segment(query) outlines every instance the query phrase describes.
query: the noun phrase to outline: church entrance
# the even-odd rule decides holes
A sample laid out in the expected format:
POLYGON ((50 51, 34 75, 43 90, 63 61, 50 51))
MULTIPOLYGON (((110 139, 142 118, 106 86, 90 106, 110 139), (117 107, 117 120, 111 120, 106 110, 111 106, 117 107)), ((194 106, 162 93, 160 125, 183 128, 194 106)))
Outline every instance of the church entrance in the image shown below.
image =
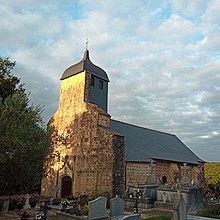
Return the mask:
POLYGON ((72 195, 72 178, 68 176, 64 176, 62 179, 62 185, 61 194, 61 198, 65 198, 72 195))

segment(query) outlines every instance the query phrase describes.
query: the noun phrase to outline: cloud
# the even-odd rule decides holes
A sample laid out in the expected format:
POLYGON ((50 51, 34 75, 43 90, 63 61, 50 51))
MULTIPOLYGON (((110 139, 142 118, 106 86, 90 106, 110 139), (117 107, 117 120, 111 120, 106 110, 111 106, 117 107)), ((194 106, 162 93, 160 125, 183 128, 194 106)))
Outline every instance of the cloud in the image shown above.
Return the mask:
POLYGON ((209 1, 203 0, 196 0, 192 1, 188 0, 184 1, 178 0, 173 0, 172 3, 173 3, 172 6, 173 11, 180 14, 185 17, 190 17, 196 19, 200 19, 200 17, 204 14, 207 7, 209 1))
POLYGON ((172 14, 169 19, 165 20, 160 26, 158 29, 158 31, 157 36, 162 37, 164 37, 164 40, 169 42, 178 41, 182 42, 183 44, 188 42, 190 39, 190 41, 195 38, 198 33, 196 27, 191 21, 180 16, 175 14, 172 14), (187 32, 185 31, 186 29, 187 31, 187 32))
POLYGON ((220 14, 218 13, 220 9, 220 2, 217 0, 212 0, 211 2, 210 0, 207 8, 206 11, 203 16, 204 18, 205 19, 210 22, 219 23, 220 18, 220 14))

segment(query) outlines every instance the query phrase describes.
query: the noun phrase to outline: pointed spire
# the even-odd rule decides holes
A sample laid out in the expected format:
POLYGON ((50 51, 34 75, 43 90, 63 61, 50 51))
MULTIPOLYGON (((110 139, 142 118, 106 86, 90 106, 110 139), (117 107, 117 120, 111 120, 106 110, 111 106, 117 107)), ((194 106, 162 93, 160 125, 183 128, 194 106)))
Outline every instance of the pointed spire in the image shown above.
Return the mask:
POLYGON ((89 50, 86 50, 84 53, 83 61, 84 60, 90 60, 89 55, 89 50))
POLYGON ((86 44, 86 50, 88 50, 88 47, 89 41, 87 37, 85 44, 86 44))
POLYGON ((83 59, 79 62, 71 66, 65 70, 61 78, 61 80, 63 80, 67 78, 77 74, 83 71, 87 71, 92 74, 96 76, 101 79, 105 80, 105 81, 109 82, 108 76, 107 75, 105 71, 99 67, 92 63, 89 57, 89 51, 87 48, 84 53, 83 59))
POLYGON ((85 44, 86 44, 86 51, 85 49, 83 60, 91 60, 89 58, 89 54, 88 45, 89 41, 87 37, 85 44))

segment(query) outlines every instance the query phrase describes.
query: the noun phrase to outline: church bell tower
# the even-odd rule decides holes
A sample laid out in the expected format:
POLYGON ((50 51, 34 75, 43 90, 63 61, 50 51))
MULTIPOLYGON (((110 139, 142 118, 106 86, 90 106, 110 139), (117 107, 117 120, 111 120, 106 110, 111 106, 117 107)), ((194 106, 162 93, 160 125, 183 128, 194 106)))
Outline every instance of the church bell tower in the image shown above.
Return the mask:
POLYGON ((54 131, 52 136, 53 140, 52 145, 52 149, 45 163, 45 172, 47 175, 42 180, 42 195, 51 195, 51 188, 55 186, 59 188, 58 196, 63 197, 86 192, 91 196, 98 192, 103 193, 107 192, 111 195, 122 195, 124 190, 124 137, 111 131, 110 126, 111 116, 107 113, 108 101, 108 84, 109 80, 105 71, 91 62, 89 56, 89 51, 86 49, 82 60, 66 69, 62 75, 61 80, 59 105, 58 109, 51 119, 49 125, 54 131))
POLYGON ((89 74, 90 81, 90 85, 88 85, 89 89, 88 97, 84 97, 84 101, 90 102, 97 105, 100 108, 106 112, 107 112, 108 104, 108 84, 109 80, 107 75, 105 71, 99 67, 92 63, 89 57, 89 52, 87 49, 84 53, 84 55, 83 59, 79 62, 71 66, 65 70, 61 78, 61 82, 62 81, 70 77, 72 77, 84 71, 88 74, 89 74))

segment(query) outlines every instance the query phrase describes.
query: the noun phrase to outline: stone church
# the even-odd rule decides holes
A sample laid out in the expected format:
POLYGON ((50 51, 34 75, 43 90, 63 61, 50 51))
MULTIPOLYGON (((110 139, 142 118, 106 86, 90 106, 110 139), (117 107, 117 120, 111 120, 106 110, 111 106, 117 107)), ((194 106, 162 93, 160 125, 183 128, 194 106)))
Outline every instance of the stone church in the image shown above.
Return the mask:
POLYGON ((204 176, 203 161, 197 156, 182 142, 175 135, 138 126, 119 121, 113 120, 107 111, 108 103, 108 87, 109 79, 107 73, 101 68, 91 62, 87 49, 82 60, 66 69, 61 78, 60 97, 58 110, 50 120, 49 125, 53 131, 51 148, 45 163, 45 176, 42 180, 41 194, 51 196, 54 185, 58 185, 59 189, 58 195, 61 197, 76 195, 86 192, 91 196, 107 194, 110 196, 123 195, 126 189, 130 186, 149 183, 149 184, 156 183, 171 185, 181 181, 186 184, 192 182, 200 186, 204 176))

